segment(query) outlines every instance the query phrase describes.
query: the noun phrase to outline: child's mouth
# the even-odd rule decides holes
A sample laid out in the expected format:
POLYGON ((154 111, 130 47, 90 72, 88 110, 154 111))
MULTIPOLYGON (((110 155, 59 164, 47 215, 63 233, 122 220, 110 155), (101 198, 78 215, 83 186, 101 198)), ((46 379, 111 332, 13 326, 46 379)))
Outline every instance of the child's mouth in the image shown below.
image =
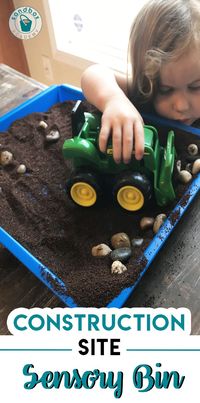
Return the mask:
POLYGON ((182 119, 180 120, 179 121, 179 122, 184 124, 186 125, 190 125, 194 122, 193 121, 192 119, 182 119))

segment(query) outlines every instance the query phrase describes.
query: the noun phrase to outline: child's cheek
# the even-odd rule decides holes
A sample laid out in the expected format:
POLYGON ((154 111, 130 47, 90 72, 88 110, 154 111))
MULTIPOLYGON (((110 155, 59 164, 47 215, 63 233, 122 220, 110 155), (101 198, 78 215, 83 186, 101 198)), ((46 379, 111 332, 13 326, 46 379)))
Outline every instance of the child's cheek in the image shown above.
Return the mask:
POLYGON ((165 116, 167 112, 167 106, 165 101, 158 96, 155 100, 154 103, 154 108, 157 113, 163 116, 165 116))

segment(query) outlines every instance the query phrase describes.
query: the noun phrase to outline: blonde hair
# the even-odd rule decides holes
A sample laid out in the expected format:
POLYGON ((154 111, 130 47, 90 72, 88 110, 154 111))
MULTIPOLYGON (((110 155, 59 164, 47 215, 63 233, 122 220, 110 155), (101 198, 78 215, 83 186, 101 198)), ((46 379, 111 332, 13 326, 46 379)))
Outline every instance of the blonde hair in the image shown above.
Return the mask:
POLYGON ((152 99, 155 93, 158 84, 160 68, 165 63, 177 59, 191 48, 200 45, 200 0, 150 0, 141 10, 137 16, 132 26, 130 35, 129 44, 128 67, 129 65, 128 76, 128 87, 130 99, 137 103, 143 103, 152 99))

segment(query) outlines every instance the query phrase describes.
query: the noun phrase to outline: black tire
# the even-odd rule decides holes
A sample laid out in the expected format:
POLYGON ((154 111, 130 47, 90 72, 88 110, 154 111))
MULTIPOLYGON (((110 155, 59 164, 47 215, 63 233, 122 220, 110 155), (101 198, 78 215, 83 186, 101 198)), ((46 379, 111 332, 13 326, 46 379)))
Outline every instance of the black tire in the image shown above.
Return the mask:
POLYGON ((144 207, 151 200, 152 196, 152 188, 150 180, 143 174, 136 172, 130 173, 132 172, 124 172, 118 177, 116 182, 113 188, 113 196, 116 203, 122 208, 129 211, 137 211, 144 207))
POLYGON ((90 207, 94 205, 98 202, 102 195, 101 188, 98 182, 98 179, 96 175, 90 172, 77 172, 72 174, 66 184, 66 190, 69 197, 74 203, 80 206, 85 207, 90 207))

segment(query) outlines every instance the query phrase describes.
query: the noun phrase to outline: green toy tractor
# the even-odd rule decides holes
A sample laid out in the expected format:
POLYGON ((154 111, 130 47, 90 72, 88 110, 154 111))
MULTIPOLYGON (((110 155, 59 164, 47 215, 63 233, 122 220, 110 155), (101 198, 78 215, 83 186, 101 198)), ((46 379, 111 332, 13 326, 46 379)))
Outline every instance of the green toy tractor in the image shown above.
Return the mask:
POLYGON ((69 196, 76 204, 85 207, 92 207, 105 193, 110 192, 115 202, 124 209, 130 211, 138 211, 151 200, 153 195, 157 204, 163 207, 175 199, 175 193, 172 182, 172 178, 176 153, 174 145, 174 131, 168 131, 166 149, 160 145, 156 128, 152 126, 144 126, 145 140, 144 158, 140 161, 136 160, 133 152, 132 158, 129 164, 120 163, 116 164, 113 158, 112 147, 112 142, 108 143, 107 153, 100 152, 98 144, 101 120, 101 116, 83 111, 79 100, 72 112, 72 126, 73 138, 66 140, 63 145, 63 154, 65 159, 72 159, 75 170, 67 182, 66 188, 69 196))

